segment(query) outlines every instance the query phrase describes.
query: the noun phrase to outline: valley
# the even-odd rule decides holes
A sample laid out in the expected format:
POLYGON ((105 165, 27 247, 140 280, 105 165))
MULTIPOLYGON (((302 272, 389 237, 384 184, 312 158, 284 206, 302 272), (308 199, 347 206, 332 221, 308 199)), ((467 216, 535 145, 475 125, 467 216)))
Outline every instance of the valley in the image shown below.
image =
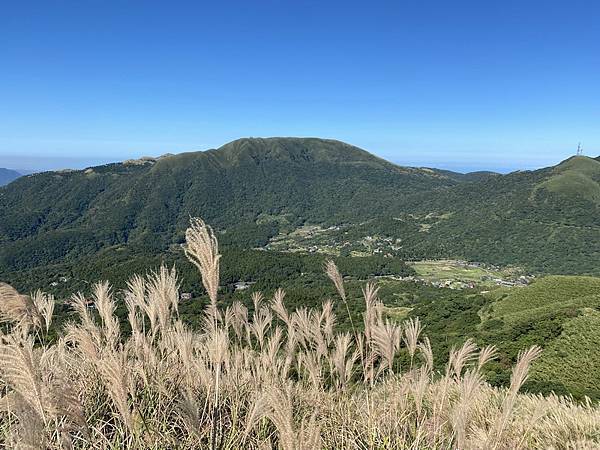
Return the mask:
MULTIPOLYGON (((537 363, 527 388, 534 392, 558 391, 580 397, 600 398, 597 384, 561 376, 560 346, 569 346, 574 354, 587 354, 591 341, 576 331, 579 326, 595 337, 599 307, 596 275, 600 274, 600 215, 593 187, 600 182, 600 161, 578 156, 551 168, 507 174, 480 173, 467 176, 444 171, 396 166, 342 142, 314 139, 239 139, 216 150, 132 161, 70 172, 50 172, 23 177, 0 190, 0 279, 25 293, 40 289, 57 297, 58 326, 71 318, 70 295, 76 291, 88 296, 95 282, 108 279, 119 293, 133 274, 150 272, 163 264, 177 269, 181 285, 181 319, 196 328, 208 299, 195 269, 183 255, 182 244, 190 216, 201 215, 214 222, 222 253, 220 294, 224 307, 238 300, 252 311, 252 293, 261 292, 270 297, 277 288, 284 288, 288 308, 313 308, 336 295, 322 269, 328 259, 335 260, 347 286, 350 317, 339 302, 334 303, 339 331, 350 330, 352 322, 361 324, 364 307, 361 290, 367 280, 377 282, 386 317, 395 322, 420 318, 432 343, 438 370, 443 370, 450 349, 471 336, 480 345, 497 345, 500 357, 487 370, 486 379, 499 387, 507 384, 519 350, 534 343, 550 350, 537 363)), ((582 368, 594 374, 596 362, 585 356, 582 368)), ((124 309, 121 303, 116 312, 124 322, 124 309)))
POLYGON ((600 115, 600 2, 485 2, 337 1, 129 2, 2 2, 0 114, 0 450, 583 450, 600 449, 600 115))

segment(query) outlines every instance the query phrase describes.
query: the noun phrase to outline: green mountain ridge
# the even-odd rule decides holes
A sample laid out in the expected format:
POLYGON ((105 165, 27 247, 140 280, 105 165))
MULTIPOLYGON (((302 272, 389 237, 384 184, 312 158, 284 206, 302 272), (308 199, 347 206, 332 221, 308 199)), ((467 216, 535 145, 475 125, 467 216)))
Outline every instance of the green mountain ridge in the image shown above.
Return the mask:
POLYGON ((15 268, 46 264, 64 258, 90 254, 105 246, 129 244, 160 251, 181 239, 191 216, 201 216, 218 228, 223 229, 243 223, 254 224, 260 216, 276 216, 292 225, 311 222, 359 221, 377 216, 383 210, 400 211, 408 194, 453 184, 452 180, 415 169, 404 169, 373 156, 359 149, 339 142, 311 139, 278 138, 274 139, 245 139, 232 142, 219 149, 101 166, 79 171, 49 172, 27 176, 0 191, 0 266, 15 268))
POLYGON ((127 248, 156 255, 181 242, 190 217, 199 215, 222 232, 225 244, 249 248, 264 245, 272 235, 307 223, 328 225, 349 224, 403 241, 396 256, 406 259, 439 258, 449 257, 494 263, 519 265, 537 272, 589 274, 599 273, 600 231, 597 160, 585 157, 572 158, 552 168, 498 175, 485 173, 457 175, 449 172, 398 166, 341 141, 312 138, 247 138, 234 141, 216 149, 128 161, 75 171, 47 172, 23 177, 0 190, 0 273, 91 257, 110 248, 127 248))
POLYGON ((600 201, 600 164, 597 160, 582 156, 574 156, 562 162, 552 169, 553 174, 550 178, 539 185, 539 187, 566 196, 574 196, 586 198, 597 205, 600 201))
POLYGON ((501 174, 496 172, 490 171, 477 171, 464 173, 441 169, 429 168, 424 168, 424 170, 429 170, 457 181, 478 181, 486 178, 490 176, 500 176, 501 174))
POLYGON ((547 394, 553 392, 563 395, 571 394, 579 398, 586 396, 596 399, 600 398, 600 362, 596 356, 595 347, 600 331, 600 278, 576 276, 547 276, 522 289, 501 289, 488 294, 497 299, 483 310, 480 331, 485 342, 496 344, 503 355, 514 361, 519 349, 536 344, 544 348, 541 358, 534 363, 528 384, 529 389, 547 394))
MULTIPOLYGON (((366 280, 376 276, 389 318, 421 317, 442 370, 448 350, 472 336, 480 346, 494 344, 500 352, 485 377, 496 385, 508 385, 512 366, 521 350, 535 344, 545 348, 525 388, 534 392, 569 394, 600 399, 599 364, 592 351, 600 333, 600 278, 580 276, 540 276, 528 287, 443 289, 427 283, 414 283, 401 277, 418 276, 406 260, 449 258, 515 266, 541 274, 600 274, 600 206, 593 192, 599 181, 599 158, 572 157, 552 167, 506 174, 487 173, 461 174, 441 170, 397 166, 356 147, 338 141, 309 138, 253 138, 236 140, 218 149, 128 161, 73 171, 56 171, 25 176, 0 189, 0 279, 25 292, 41 288, 62 299, 76 291, 88 292, 93 282, 108 278, 118 292, 133 273, 144 273, 163 264, 177 267, 183 291, 193 293, 194 301, 182 302, 181 314, 190 325, 196 324, 205 299, 197 271, 184 257, 180 247, 191 216, 200 216, 216 228, 222 253, 221 300, 227 304, 237 298, 252 308, 249 291, 259 290, 269 297, 278 286, 287 290, 286 303, 293 308, 317 305, 336 294, 321 269, 326 259, 333 257, 344 276, 354 323, 360 323, 363 305, 360 290, 366 280), (378 253, 360 257, 350 252, 332 255, 306 250, 319 241, 309 242, 300 253, 270 247, 280 238, 317 228, 316 237, 345 248, 345 243, 388 242, 395 247, 391 258, 378 253), (255 282, 249 290, 236 292, 236 282, 255 282)), ((61 321, 69 318, 68 306, 61 305, 61 321)), ((310 239, 310 230, 298 239, 310 239)))

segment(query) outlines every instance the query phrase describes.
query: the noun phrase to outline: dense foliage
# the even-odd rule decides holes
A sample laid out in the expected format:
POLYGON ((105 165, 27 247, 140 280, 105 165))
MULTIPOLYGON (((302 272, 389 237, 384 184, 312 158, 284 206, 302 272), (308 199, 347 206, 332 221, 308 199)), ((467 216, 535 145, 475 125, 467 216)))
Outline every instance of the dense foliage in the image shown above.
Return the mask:
POLYGON ((108 165, 81 171, 50 172, 23 177, 0 191, 0 276, 6 272, 55 264, 126 247, 140 254, 159 254, 180 243, 190 216, 202 215, 220 230, 223 243, 243 248, 263 247, 277 233, 291 230, 305 223, 328 225, 347 224, 350 233, 339 240, 377 233, 402 241, 396 256, 405 259, 453 257, 499 264, 515 264, 540 273, 597 274, 600 255, 600 161, 578 156, 553 168, 515 173, 503 176, 484 173, 462 176, 438 170, 401 168, 354 147, 333 140, 277 138, 272 139, 241 139, 216 150, 163 157, 159 159, 108 165))
POLYGON ((190 216, 201 215, 221 229, 226 229, 239 244, 252 246, 261 243, 273 233, 272 226, 247 229, 262 217, 276 217, 292 226, 308 221, 315 222, 356 221, 375 216, 382 210, 399 211, 406 195, 448 184, 446 179, 417 170, 400 168, 341 142, 312 139, 248 139, 234 142, 214 151, 178 155, 138 164, 112 164, 82 171, 52 172, 28 176, 0 191, 0 266, 22 268, 46 264, 69 257, 86 255, 108 246, 128 245, 145 250, 159 251, 181 240, 190 216))

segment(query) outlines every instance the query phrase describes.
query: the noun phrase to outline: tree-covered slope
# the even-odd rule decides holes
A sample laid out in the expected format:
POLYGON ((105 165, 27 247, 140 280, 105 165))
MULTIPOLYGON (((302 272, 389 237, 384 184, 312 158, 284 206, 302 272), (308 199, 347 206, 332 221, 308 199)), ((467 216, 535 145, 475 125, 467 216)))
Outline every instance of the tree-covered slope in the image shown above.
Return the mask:
POLYGON ((214 150, 163 157, 156 160, 131 161, 76 171, 51 172, 27 176, 0 191, 0 266, 13 268, 28 267, 96 251, 107 246, 126 244, 159 251, 180 240, 191 216, 200 216, 221 229, 256 223, 262 216, 294 224, 305 222, 357 222, 386 213, 400 213, 409 195, 455 184, 447 178, 415 169, 398 167, 357 148, 337 141, 314 139, 274 138, 270 139, 241 139, 214 150))
POLYGON ((489 294, 493 301, 479 312, 482 319, 479 335, 483 342, 494 344, 500 348, 501 358, 493 366, 493 371, 499 382, 505 382, 508 376, 504 369, 517 357, 519 349, 532 344, 540 345, 544 350, 540 359, 534 365, 528 387, 533 390, 548 393, 552 391, 561 394, 572 394, 580 398, 586 395, 595 399, 600 398, 600 361, 596 349, 597 340, 600 335, 600 278, 575 276, 547 276, 524 288, 499 290, 489 294))
POLYGON ((509 287, 494 289, 490 291, 438 289, 415 283, 388 287, 389 283, 382 283, 381 293, 386 305, 393 306, 398 301, 397 305, 409 310, 408 317, 419 317, 432 344, 437 368, 443 372, 447 361, 443 355, 451 348, 460 346, 468 336, 472 338, 481 346, 494 345, 498 350, 498 357, 490 365, 486 374, 488 380, 497 385, 506 385, 510 382, 511 368, 522 349, 534 345, 542 347, 541 357, 534 363, 529 381, 526 386, 528 390, 548 394, 553 391, 562 395, 570 394, 579 399, 589 396, 595 401, 600 400, 600 358, 596 348, 600 332, 600 278, 580 276, 546 276, 534 280, 531 285, 524 287, 509 287))
POLYGON ((350 145, 334 140, 289 138, 251 138, 234 141, 218 149, 131 161, 75 171, 50 172, 26 176, 0 189, 0 273, 67 261, 125 247, 145 253, 159 253, 181 242, 190 216, 201 216, 221 231, 223 244, 249 248, 263 246, 272 235, 305 224, 348 225, 339 241, 379 233, 401 241, 397 256, 405 259, 456 258, 522 266, 533 271, 551 273, 596 274, 600 272, 600 161, 585 157, 573 157, 554 167, 505 175, 482 173, 461 175, 450 172, 397 166, 350 145))
POLYGON ((568 159, 553 169, 550 177, 538 186, 539 188, 568 197, 582 198, 596 204, 600 203, 600 162, 583 156, 577 156, 568 159))
MULTIPOLYGON (((511 264, 521 265, 535 271, 550 273, 599 274, 600 270, 600 205, 596 197, 600 189, 600 164, 592 158, 576 157, 550 168, 533 171, 516 172, 502 176, 489 176, 477 181, 460 183, 432 194, 425 192, 413 197, 402 222, 397 222, 398 234, 404 234, 404 251, 408 257, 451 257, 483 261, 504 265, 511 264), (424 231, 420 224, 427 224, 424 231)), ((391 229, 388 234, 395 235, 391 229)))

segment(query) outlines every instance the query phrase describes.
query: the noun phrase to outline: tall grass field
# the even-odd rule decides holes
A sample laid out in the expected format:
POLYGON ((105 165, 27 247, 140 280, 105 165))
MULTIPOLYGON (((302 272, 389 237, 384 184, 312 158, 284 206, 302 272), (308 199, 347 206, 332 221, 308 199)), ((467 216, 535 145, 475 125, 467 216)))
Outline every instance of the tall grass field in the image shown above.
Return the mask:
MULTIPOLYGON (((551 395, 545 396, 520 393, 530 368, 540 354, 539 347, 522 348, 508 388, 493 388, 484 381, 483 369, 495 356, 494 346, 479 348, 470 340, 451 350, 445 371, 435 371, 432 348, 419 319, 398 322, 387 319, 375 284, 367 283, 363 289, 365 311, 361 323, 352 323, 351 332, 337 332, 334 302, 347 306, 343 277, 332 261, 323 268, 338 291, 335 299, 323 299, 322 308, 288 310, 283 289, 268 298, 255 291, 251 309, 238 302, 224 309, 219 300, 220 253, 214 231, 200 219, 194 219, 186 234, 185 254, 197 267, 210 301, 204 313, 202 329, 191 330, 178 318, 179 284, 175 270, 162 267, 149 275, 132 277, 125 291, 114 291, 108 282, 96 284, 92 298, 74 293, 70 302, 79 319, 65 324, 57 340, 49 337, 56 300, 41 292, 23 296, 8 285, 0 285, 0 447, 20 449, 448 449, 583 449, 600 447, 600 409, 595 403, 551 395), (115 311, 123 303, 129 317, 125 326, 116 318, 115 311)), ((526 314, 512 307, 512 314, 526 314)))

